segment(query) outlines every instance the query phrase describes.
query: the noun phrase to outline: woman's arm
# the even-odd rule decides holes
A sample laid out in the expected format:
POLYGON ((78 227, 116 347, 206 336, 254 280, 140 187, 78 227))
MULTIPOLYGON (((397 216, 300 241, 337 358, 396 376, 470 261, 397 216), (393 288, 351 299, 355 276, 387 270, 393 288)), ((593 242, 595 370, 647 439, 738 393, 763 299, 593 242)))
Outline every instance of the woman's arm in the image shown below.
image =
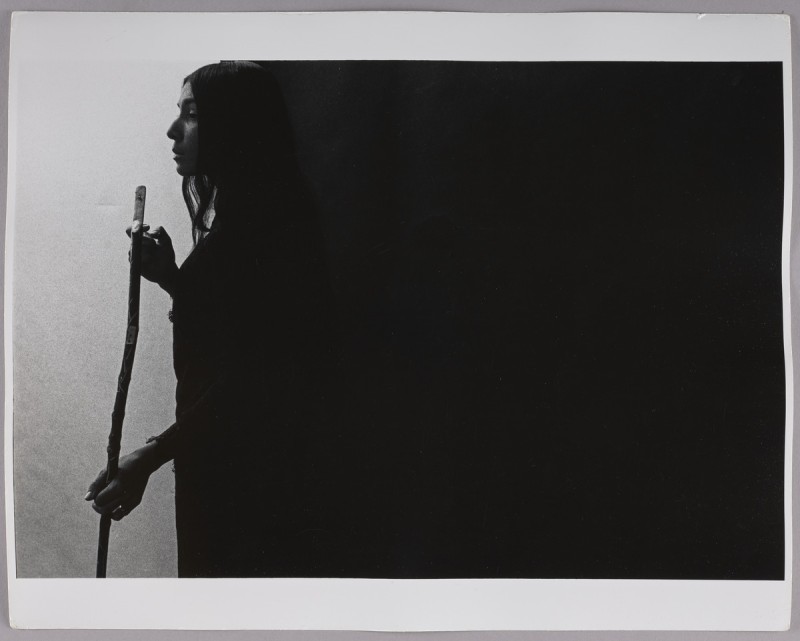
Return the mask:
POLYGON ((93 509, 100 514, 110 514, 112 519, 119 520, 128 514, 140 504, 150 475, 168 460, 168 450, 160 447, 157 443, 150 443, 119 459, 117 476, 107 484, 107 470, 103 468, 88 488, 85 500, 93 500, 93 509))
MULTIPOLYGON (((177 287, 179 272, 175 259, 175 254, 171 239, 165 230, 159 226, 152 229, 147 224, 143 225, 144 233, 142 239, 142 276, 146 279, 157 284, 173 297, 177 287)), ((131 228, 127 227, 126 232, 130 237, 131 228)))
MULTIPOLYGON (((176 425, 159 436, 148 440, 146 445, 120 458, 118 475, 108 484, 105 467, 90 485, 84 499, 93 501, 93 509, 102 514, 111 514, 113 519, 118 520, 130 513, 140 503, 150 475, 174 457, 174 438, 168 437, 176 431, 176 425)), ((157 227, 151 230, 148 225, 144 225, 144 233, 142 241, 142 275, 147 279, 156 283, 170 295, 174 295, 178 284, 179 271, 175 261, 175 255, 171 239, 163 228, 157 227)), ((128 227, 126 231, 129 236, 132 228, 128 227)))
POLYGON ((172 297, 174 297, 177 287, 177 283, 179 276, 179 271, 177 265, 173 262, 169 268, 166 271, 162 278, 157 284, 172 297))
POLYGON ((106 483, 106 469, 101 470, 88 489, 85 500, 93 500, 93 509, 101 514, 110 514, 114 520, 119 520, 128 514, 140 504, 150 475, 175 456, 179 436, 182 430, 191 431, 191 426, 198 418, 211 412, 220 395, 227 397, 231 396, 231 388, 239 389, 242 383, 236 378, 242 374, 239 367, 229 366, 222 371, 193 405, 181 413, 173 424, 163 432, 148 439, 145 445, 120 459, 118 476, 109 484, 106 483))
MULTIPOLYGON (((221 358, 214 378, 192 405, 179 414, 175 423, 159 435, 149 438, 145 446, 120 459, 120 475, 106 487, 104 469, 89 488, 85 500, 94 500, 93 508, 100 513, 110 513, 114 519, 122 518, 139 504, 150 475, 175 456, 179 438, 191 438, 192 429, 197 420, 214 414, 219 406, 240 407, 259 404, 269 395, 279 394, 289 376, 289 357, 294 353, 285 342, 296 345, 298 338, 288 338, 291 330, 298 331, 292 318, 297 306, 290 303, 291 280, 285 276, 289 261, 283 256, 277 261, 273 252, 268 259, 244 243, 236 243, 215 257, 215 276, 208 284, 208 294, 217 301, 217 309, 225 313, 224 332, 221 327, 207 339, 217 341, 221 358)), ((149 259, 159 265, 152 270, 142 273, 172 295, 179 293, 178 271, 168 235, 162 230, 155 230, 144 237, 151 241, 149 259)), ((305 336, 303 342, 313 341, 313 337, 305 336)))

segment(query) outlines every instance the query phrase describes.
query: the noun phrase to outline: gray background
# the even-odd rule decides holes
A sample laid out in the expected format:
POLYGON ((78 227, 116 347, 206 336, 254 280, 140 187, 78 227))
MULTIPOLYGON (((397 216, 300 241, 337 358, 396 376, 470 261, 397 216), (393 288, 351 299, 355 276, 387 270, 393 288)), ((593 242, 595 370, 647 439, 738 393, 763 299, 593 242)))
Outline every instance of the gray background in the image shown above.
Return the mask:
MULTIPOLYGON (((308 11, 381 9, 386 10, 434 10, 471 11, 486 10, 506 12, 523 11, 630 11, 675 12, 786 13, 797 19, 800 14, 798 2, 758 0, 724 2, 720 0, 701 2, 687 0, 637 1, 586 1, 512 2, 500 1, 489 3, 459 1, 377 2, 344 2, 336 0, 312 2, 252 2, 230 0, 223 5, 225 10, 304 10, 308 11)), ((4 586, 2 597, 3 618, 0 638, 25 634, 27 638, 110 638, 114 639, 153 638, 283 638, 287 639, 384 638, 386 634, 359 633, 263 632, 207 633, 127 632, 15 632, 8 629, 8 617, 4 586)), ((51 1, 38 3, 9 0, 0 14, 0 27, 5 41, 0 60, 0 73, 7 77, 8 61, 8 33, 11 10, 117 10, 138 11, 155 9, 155 3, 145 1, 112 3, 106 2, 51 1)), ((679 638, 680 633, 458 633, 456 639, 487 639, 590 638, 605 639, 631 637, 648 639, 679 638)), ((190 4, 174 1, 158 3, 158 9, 171 11, 192 10, 220 10, 223 6, 221 2, 197 2, 190 4)), ((157 549, 149 550, 143 547, 142 552, 150 555, 153 575, 159 565, 159 555, 165 553, 157 549)), ((0 179, 0 198, 4 212, 6 175, 4 166, 0 179)), ((0 122, 0 135, 5 141, 7 132, 6 111, 2 110, 0 122)), ((709 638, 710 634, 687 633, 681 636, 689 638, 709 638)), ((87 549, 95 547, 94 531, 86 542, 87 549)), ((80 357, 80 344, 68 347, 76 351, 70 358, 80 357)), ((799 122, 797 93, 795 89, 795 122, 799 122)), ((160 408, 153 408, 152 422, 158 422, 160 408)), ((112 352, 115 336, 100 337, 108 342, 112 352)), ((410 634, 407 638, 428 638, 431 634, 410 634)), ((736 638, 753 638, 764 635, 737 634, 736 638)), ((163 222, 177 232, 178 223, 163 222)), ((795 47, 794 69, 800 65, 795 47)), ((76 451, 64 453, 69 457, 84 454, 76 451)), ((797 25, 793 24, 793 38, 797 39, 797 25)), ((169 478, 162 472, 161 482, 169 482, 169 478)), ((793 631, 788 638, 800 637, 800 633, 793 631)), ((798 212, 798 198, 795 194, 794 208, 798 212)), ((5 561, 3 557, 0 571, 5 572, 5 561)), ((80 240, 77 231, 72 241, 80 240)), ((90 415, 83 420, 94 420, 90 415)), ((95 293, 101 299, 104 293, 95 293)), ((793 335, 797 341, 796 327, 793 335)), ((167 358, 166 377, 169 363, 167 358)))
MULTIPOLYGON (((123 228, 131 222, 134 180, 149 187, 145 221, 169 229, 180 265, 192 244, 178 176, 168 153, 172 145, 165 132, 177 111, 176 104, 183 76, 206 61, 163 63, 27 61, 20 66, 17 120, 17 211, 27 212, 15 220, 14 299, 15 522, 18 578, 94 577, 97 516, 83 499, 90 481, 104 464, 108 420, 120 365, 121 335, 127 311, 127 263, 124 259, 129 243, 123 228)), ((157 287, 144 282, 142 290, 137 363, 148 363, 148 376, 132 376, 121 448, 126 453, 144 444, 147 436, 159 433, 173 422, 175 377, 172 371, 171 326, 168 320, 169 297, 157 287)), ((142 505, 119 527, 112 527, 108 573, 112 577, 175 577, 177 573, 173 477, 168 464, 152 476, 142 505)))
MULTIPOLYGON (((129 242, 123 228, 131 223, 134 182, 148 185, 145 221, 169 229, 180 265, 192 244, 178 176, 171 160, 166 129, 174 118, 182 79, 205 60, 164 63, 47 60, 21 63, 17 120, 17 211, 27 212, 15 220, 14 301, 15 526, 17 530, 17 577, 94 577, 96 515, 83 499, 90 481, 104 464, 106 431, 120 363, 121 335, 127 312, 127 265, 124 258, 129 242)), ((175 377, 172 371, 171 326, 166 314, 171 300, 157 286, 142 284, 141 325, 136 361, 148 365, 148 376, 132 376, 122 443, 123 453, 141 447, 148 436, 159 433, 173 422, 175 377)), ((174 577, 177 573, 172 468, 167 464, 152 476, 143 504, 119 527, 112 528, 108 573, 112 577, 174 577)))

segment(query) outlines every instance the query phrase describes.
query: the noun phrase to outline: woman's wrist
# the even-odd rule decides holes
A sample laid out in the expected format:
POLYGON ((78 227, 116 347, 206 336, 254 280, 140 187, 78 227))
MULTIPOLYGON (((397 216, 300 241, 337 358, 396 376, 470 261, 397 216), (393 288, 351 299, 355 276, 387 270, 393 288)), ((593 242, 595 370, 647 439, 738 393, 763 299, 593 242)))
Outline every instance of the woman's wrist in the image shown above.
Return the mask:
POLYGON ((143 450, 154 470, 159 468, 168 461, 174 458, 178 433, 178 424, 174 423, 163 432, 147 439, 146 444, 143 450))
POLYGON ((179 274, 179 270, 176 263, 172 263, 164 277, 158 282, 159 286, 171 296, 173 296, 177 287, 177 282, 179 274))
POLYGON ((155 439, 153 440, 148 440, 147 444, 140 448, 137 452, 144 466, 150 473, 154 472, 172 458, 171 453, 164 443, 159 442, 159 440, 155 439))

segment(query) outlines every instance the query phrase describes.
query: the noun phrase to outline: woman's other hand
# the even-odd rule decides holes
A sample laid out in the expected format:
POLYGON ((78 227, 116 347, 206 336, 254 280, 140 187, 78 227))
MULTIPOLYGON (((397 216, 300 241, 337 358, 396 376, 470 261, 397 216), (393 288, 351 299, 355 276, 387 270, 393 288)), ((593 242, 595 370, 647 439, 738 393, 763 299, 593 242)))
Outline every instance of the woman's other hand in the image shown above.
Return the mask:
MULTIPOLYGON (((172 296, 178 269, 175 260, 175 254, 171 239, 165 230, 161 227, 156 227, 151 230, 149 225, 144 224, 143 228, 142 245, 142 276, 160 286, 172 296)), ((131 235, 131 226, 126 229, 126 234, 131 235)))
POLYGON ((158 467, 154 453, 154 446, 148 445, 120 458, 116 477, 107 485, 106 480, 107 470, 103 469, 91 484, 85 497, 86 501, 93 500, 92 508, 101 515, 110 514, 112 519, 117 521, 123 518, 140 504, 150 476, 158 467))

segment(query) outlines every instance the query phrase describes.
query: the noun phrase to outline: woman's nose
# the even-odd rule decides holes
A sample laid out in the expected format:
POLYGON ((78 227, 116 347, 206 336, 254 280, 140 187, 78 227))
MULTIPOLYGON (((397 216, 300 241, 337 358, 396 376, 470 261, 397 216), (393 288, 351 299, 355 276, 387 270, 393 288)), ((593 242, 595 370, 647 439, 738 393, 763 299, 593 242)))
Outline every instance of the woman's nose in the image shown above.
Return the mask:
POLYGON ((178 141, 180 133, 180 128, 176 119, 170 126, 167 131, 167 137, 174 141, 178 141))

